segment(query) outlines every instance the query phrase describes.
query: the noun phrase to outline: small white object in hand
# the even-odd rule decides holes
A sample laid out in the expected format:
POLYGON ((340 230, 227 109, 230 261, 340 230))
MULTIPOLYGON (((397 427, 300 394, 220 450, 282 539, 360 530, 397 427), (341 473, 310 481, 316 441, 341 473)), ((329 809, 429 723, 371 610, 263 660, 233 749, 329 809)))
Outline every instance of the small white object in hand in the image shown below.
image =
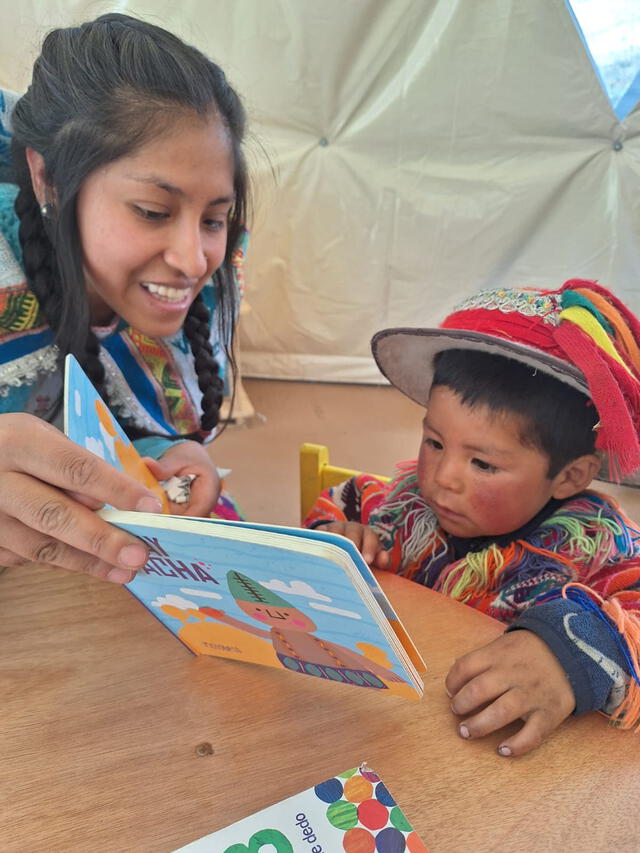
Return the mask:
POLYGON ((174 476, 167 480, 161 482, 169 500, 174 503, 179 504, 189 503, 191 495, 191 483, 196 478, 196 474, 188 474, 180 476, 174 476))

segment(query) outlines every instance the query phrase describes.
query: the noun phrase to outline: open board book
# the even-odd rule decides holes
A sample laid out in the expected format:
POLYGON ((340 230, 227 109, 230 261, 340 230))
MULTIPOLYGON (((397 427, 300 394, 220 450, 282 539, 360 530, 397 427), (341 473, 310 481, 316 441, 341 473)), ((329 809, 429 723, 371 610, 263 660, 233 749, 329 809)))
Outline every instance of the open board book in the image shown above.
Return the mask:
POLYGON ((364 764, 248 817, 230 826, 184 846, 173 853, 341 853, 402 853, 428 853, 427 849, 377 774, 364 764))
MULTIPOLYGON (((243 660, 366 689, 417 699, 422 698, 425 664, 372 573, 353 544, 343 537, 326 532, 251 523, 102 509, 101 517, 143 539, 150 547, 149 561, 126 588, 168 629, 194 653, 243 660)), ((73 357, 67 355, 65 379, 65 432, 70 439, 157 489, 161 489, 73 357)))

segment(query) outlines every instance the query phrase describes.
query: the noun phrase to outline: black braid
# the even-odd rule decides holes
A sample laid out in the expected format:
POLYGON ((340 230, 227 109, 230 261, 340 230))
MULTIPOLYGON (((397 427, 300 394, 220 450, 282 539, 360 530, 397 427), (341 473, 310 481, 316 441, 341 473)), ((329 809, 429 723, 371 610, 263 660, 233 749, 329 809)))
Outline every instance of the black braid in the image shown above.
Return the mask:
POLYGON ((61 311, 59 276, 56 268, 53 248, 45 227, 38 203, 29 181, 21 186, 15 200, 15 208, 19 221, 19 237, 23 252, 25 274, 31 289, 38 301, 40 309, 47 318, 50 326, 55 329, 59 326, 61 311))
MULTIPOLYGON (((51 205, 50 219, 43 217, 30 180, 19 181, 19 189, 14 205, 19 221, 19 237, 23 253, 25 275, 30 288, 38 300, 39 307, 56 336, 55 340, 59 347, 61 362, 65 354, 72 351, 100 394, 104 397, 104 368, 99 358, 100 345, 88 322, 76 325, 72 336, 66 338, 65 333, 68 326, 65 322, 65 301, 54 246, 51 238, 55 233, 55 211, 51 205)), ((26 170, 26 162, 20 163, 24 158, 24 151, 14 147, 14 153, 17 157, 19 175, 26 170)), ((83 302, 83 292, 79 291, 77 302, 83 302)))
POLYGON ((224 384, 220 374, 220 367, 214 358, 209 338, 210 330, 210 315, 200 293, 192 303, 184 323, 184 332, 192 350, 199 387, 203 395, 201 405, 202 409, 201 428, 207 432, 213 429, 219 423, 219 414, 224 392, 224 384))

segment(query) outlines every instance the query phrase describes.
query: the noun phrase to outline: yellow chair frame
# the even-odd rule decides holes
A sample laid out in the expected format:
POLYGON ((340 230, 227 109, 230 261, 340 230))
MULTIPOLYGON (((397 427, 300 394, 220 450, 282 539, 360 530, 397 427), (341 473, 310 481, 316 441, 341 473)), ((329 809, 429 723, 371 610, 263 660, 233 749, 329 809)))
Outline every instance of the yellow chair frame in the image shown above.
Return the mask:
MULTIPOLYGON (((362 472, 332 465, 329 461, 329 451, 327 446, 309 443, 303 443, 300 448, 299 460, 300 482, 300 500, 301 522, 305 518, 320 493, 325 489, 339 484, 362 472)), ((377 475, 382 481, 388 481, 390 478, 377 475)))

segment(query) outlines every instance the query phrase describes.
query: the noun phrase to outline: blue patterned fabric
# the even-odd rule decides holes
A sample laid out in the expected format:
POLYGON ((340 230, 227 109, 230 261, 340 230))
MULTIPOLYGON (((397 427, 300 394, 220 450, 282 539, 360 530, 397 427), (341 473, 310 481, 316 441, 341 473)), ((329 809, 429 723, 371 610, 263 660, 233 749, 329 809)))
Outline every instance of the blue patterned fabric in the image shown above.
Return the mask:
POLYGON ((12 180, 13 174, 10 145, 12 129, 11 128, 11 113, 19 95, 8 90, 0 89, 0 183, 9 182, 12 180))

